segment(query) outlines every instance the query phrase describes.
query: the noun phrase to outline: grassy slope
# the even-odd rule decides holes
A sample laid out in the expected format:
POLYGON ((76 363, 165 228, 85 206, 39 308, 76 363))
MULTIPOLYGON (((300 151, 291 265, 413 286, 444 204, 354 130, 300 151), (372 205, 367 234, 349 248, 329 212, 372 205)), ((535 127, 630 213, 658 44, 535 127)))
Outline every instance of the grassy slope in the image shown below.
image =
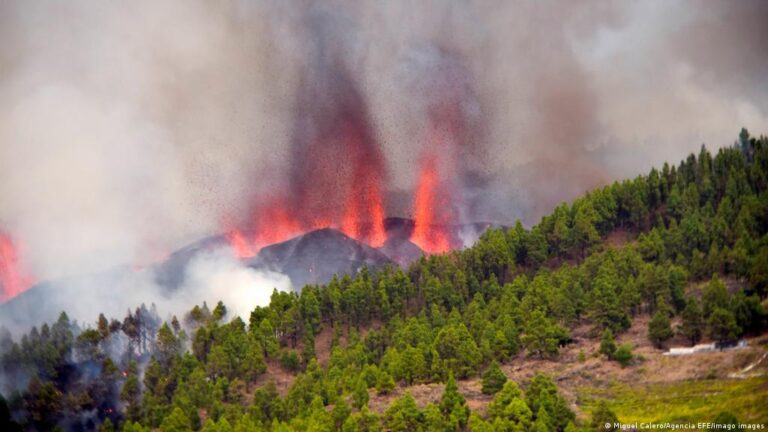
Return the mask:
POLYGON ((589 409, 597 398, 606 399, 620 420, 625 423, 658 421, 695 422, 711 420, 721 411, 731 411, 741 422, 756 423, 768 423, 768 375, 744 379, 689 380, 669 383, 645 384, 617 383, 606 389, 591 388, 587 387, 579 389, 579 398, 583 407, 589 409))

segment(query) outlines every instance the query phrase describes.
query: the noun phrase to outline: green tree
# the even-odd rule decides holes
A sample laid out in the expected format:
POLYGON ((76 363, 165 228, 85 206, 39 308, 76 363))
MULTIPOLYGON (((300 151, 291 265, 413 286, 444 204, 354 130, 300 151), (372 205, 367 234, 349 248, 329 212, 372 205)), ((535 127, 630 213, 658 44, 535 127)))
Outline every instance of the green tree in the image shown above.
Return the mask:
MULTIPOLYGON (((505 415, 505 411, 509 404, 516 398, 520 398, 522 394, 518 385, 513 381, 507 381, 499 392, 496 393, 489 405, 487 410, 489 418, 503 417, 505 415)), ((530 417, 532 414, 529 409, 530 417)), ((523 401, 523 405, 527 406, 523 401)))
POLYGON ((311 287, 307 287, 302 290, 299 299, 299 312, 302 318, 306 334, 307 333, 313 337, 319 333, 321 321, 321 315, 320 304, 316 292, 316 288, 311 287))
POLYGON ((543 407, 550 419, 548 422, 552 427, 558 430, 564 429, 567 423, 575 419, 575 414, 569 409, 566 401, 559 393, 555 384, 549 376, 538 373, 532 379, 528 385, 525 395, 526 404, 529 406, 532 412, 539 413, 543 407))
POLYGON ((24 396, 24 408, 27 412, 31 423, 38 430, 52 430, 57 423, 60 411, 64 403, 61 391, 48 381, 42 382, 38 377, 34 377, 30 383, 24 396))
POLYGON ((592 205, 590 200, 584 199, 577 202, 574 206, 576 208, 573 223, 573 227, 571 231, 572 242, 579 250, 582 259, 585 257, 587 249, 596 243, 601 238, 595 226, 598 219, 598 215, 592 205))
POLYGON ((631 344, 626 343, 619 346, 615 353, 614 357, 617 362, 623 367, 625 367, 629 365, 633 358, 632 349, 631 344))
POLYGON ((686 302, 686 306, 682 313, 682 320, 678 330, 693 345, 697 343, 701 340, 703 333, 704 322, 701 309, 698 300, 695 298, 689 298, 686 302))
POLYGON ((605 329, 602 334, 599 352, 604 355, 610 360, 614 360, 614 355, 616 351, 616 345, 613 334, 610 329, 605 329))
POLYGON ((435 339, 434 346, 436 351, 439 355, 439 360, 447 372, 449 372, 460 378, 465 378, 477 372, 478 367, 481 359, 480 352, 474 340, 466 327, 462 322, 457 324, 450 324, 441 329, 438 333, 435 339))
POLYGON ((497 362, 494 360, 482 376, 482 394, 492 395, 495 394, 502 389, 507 380, 506 376, 500 368, 497 362))
POLYGON ((418 408, 415 401, 409 392, 395 400, 387 409, 384 414, 384 420, 387 430, 394 432, 418 432, 424 430, 424 414, 418 408))
POLYGON ((393 378, 389 373, 385 371, 381 371, 378 376, 376 383, 376 390, 379 395, 383 395, 390 394, 395 388, 395 382, 393 378))
POLYGON ((616 415, 609 407, 605 400, 599 400, 592 413, 591 428, 596 431, 615 431, 619 429, 614 426, 619 421, 616 415), (605 426, 609 424, 609 428, 605 426))
POLYGON ((613 263, 609 260, 604 260, 598 271, 592 284, 593 286, 590 295, 588 313, 589 317, 595 324, 600 329, 610 328, 615 334, 626 329, 630 326, 630 321, 626 312, 622 307, 619 295, 619 276, 613 263))
POLYGON ((763 246, 756 255, 752 262, 749 272, 749 280, 751 285, 755 290, 759 296, 764 297, 768 294, 768 247, 763 246))
POLYGON ((225 305, 224 305, 222 301, 219 301, 214 309, 212 313, 212 317, 215 321, 219 321, 225 317, 227 313, 227 309, 225 305))
POLYGON ((672 331, 669 317, 665 311, 659 310, 653 316, 648 325, 648 338, 657 348, 661 348, 665 342, 674 336, 674 332, 672 331))
POLYGON ((342 428, 342 432, 381 432, 383 429, 379 417, 375 414, 370 412, 367 406, 364 406, 359 412, 351 415, 345 422, 342 428))
POLYGON ((333 420, 334 426, 334 430, 341 430, 344 424, 351 414, 352 410, 342 398, 334 406, 331 415, 333 420))
POLYGON ((368 404, 369 398, 368 387, 365 381, 358 378, 355 382, 352 395, 355 408, 360 409, 368 404))
POLYGON ((190 420, 180 407, 176 407, 168 416, 164 418, 159 428, 164 432, 190 432, 193 430, 191 425, 190 420))
POLYGON ((451 426, 452 430, 463 430, 468 420, 470 412, 463 395, 459 392, 457 384, 452 375, 449 375, 443 394, 441 397, 439 407, 441 412, 451 426))
POLYGON ((722 308, 715 308, 707 321, 708 328, 710 337, 715 340, 721 342, 734 340, 739 335, 740 329, 732 312, 722 308))
POLYGON ((159 361, 164 365, 168 367, 173 359, 180 354, 182 346, 180 341, 168 325, 167 323, 163 323, 163 324, 158 331, 157 340, 157 356, 159 361))
POLYGON ((542 405, 539 409, 536 416, 536 419, 533 426, 532 431, 537 432, 553 432, 552 421, 546 409, 542 405))
POLYGON ((728 309, 729 300, 729 296, 725 285, 719 277, 715 274, 703 290, 702 299, 702 303, 703 315, 707 317, 711 316, 715 309, 719 308, 724 309, 728 309))
POLYGON ((559 339, 558 337, 561 332, 561 328, 549 320, 541 309, 537 309, 531 314, 524 327, 524 333, 521 339, 523 344, 531 354, 543 358, 547 356, 556 356, 559 351, 559 339))
POLYGON ((731 298, 731 308, 736 319, 737 324, 740 328, 742 333, 760 334, 766 327, 766 320, 768 316, 758 296, 754 294, 747 296, 742 289, 731 298))
POLYGON ((126 404, 126 415, 128 419, 136 421, 140 419, 141 393, 140 384, 138 378, 138 368, 136 362, 130 362, 127 372, 126 379, 120 394, 120 399, 126 404))

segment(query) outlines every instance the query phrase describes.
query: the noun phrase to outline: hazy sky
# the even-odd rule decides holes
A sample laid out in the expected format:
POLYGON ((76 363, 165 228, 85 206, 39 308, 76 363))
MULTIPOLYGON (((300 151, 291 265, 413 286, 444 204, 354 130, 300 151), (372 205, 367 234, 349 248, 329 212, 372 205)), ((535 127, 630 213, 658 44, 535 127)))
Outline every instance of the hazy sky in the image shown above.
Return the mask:
POLYGON ((40 278, 79 273, 153 258, 202 235, 220 230, 224 220, 240 218, 258 194, 290 181, 288 167, 300 82, 321 73, 310 51, 316 49, 317 19, 324 20, 365 100, 386 161, 390 189, 389 214, 409 215, 409 194, 416 177, 416 155, 423 144, 428 102, 449 95, 459 101, 467 124, 465 170, 475 176, 464 193, 474 203, 467 217, 510 223, 520 216, 528 225, 557 204, 595 186, 643 172, 666 160, 675 162, 705 143, 712 148, 732 144, 742 126, 759 135, 768 129, 768 1, 644 1, 640 2, 500 1, 160 1, 102 2, 0 1, 0 209, 0 229, 12 234, 23 246, 23 262, 40 278))

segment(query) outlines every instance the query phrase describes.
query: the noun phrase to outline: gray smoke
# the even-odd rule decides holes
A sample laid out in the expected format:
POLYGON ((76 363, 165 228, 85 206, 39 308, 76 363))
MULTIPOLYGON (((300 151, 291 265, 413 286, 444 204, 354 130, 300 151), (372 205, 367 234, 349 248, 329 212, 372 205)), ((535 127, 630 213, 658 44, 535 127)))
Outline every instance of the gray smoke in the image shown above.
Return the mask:
POLYGON ((0 210, 0 226, 23 245, 22 260, 39 280, 108 269, 117 264, 149 262, 196 238, 220 230, 228 221, 241 219, 259 195, 287 183, 301 77, 311 75, 312 60, 305 54, 314 34, 306 19, 319 8, 354 30, 340 43, 348 70, 357 80, 386 161, 390 188, 389 214, 407 216, 431 100, 451 95, 463 109, 463 201, 471 204, 460 219, 512 223, 518 217, 530 225, 555 205, 598 185, 645 171, 664 160, 676 161, 704 143, 713 148, 732 143, 742 125, 757 133, 768 130, 768 3, 761 1, 642 2, 478 1, 328 1, 140 1, 99 4, 87 1, 16 1, 0 2, 0 210))

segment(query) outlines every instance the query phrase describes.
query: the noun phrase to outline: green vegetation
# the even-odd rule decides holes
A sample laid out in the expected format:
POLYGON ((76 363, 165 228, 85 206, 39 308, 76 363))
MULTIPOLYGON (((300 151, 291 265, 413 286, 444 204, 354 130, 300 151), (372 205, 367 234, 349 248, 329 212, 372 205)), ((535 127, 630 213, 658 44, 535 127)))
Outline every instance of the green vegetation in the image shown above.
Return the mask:
POLYGON ((608 360, 613 360, 617 349, 614 337, 612 332, 610 329, 606 328, 603 332, 600 345, 599 352, 605 356, 608 360))
POLYGON ((741 422, 764 423, 768 422, 768 412, 764 407, 768 406, 768 393, 765 389, 768 384, 768 376, 739 380, 712 380, 690 381, 647 385, 640 383, 628 385, 616 384, 607 389, 585 388, 580 390, 579 398, 588 411, 600 401, 606 401, 608 406, 623 423, 642 422, 685 422, 712 421, 720 412, 727 411, 736 416, 741 422))
POLYGON ((649 340, 660 349, 666 341, 672 338, 674 334, 671 328, 671 323, 666 311, 660 310, 653 315, 653 317, 649 323, 648 336, 649 340))
POLYGON ((503 388, 504 385, 507 381, 507 377, 500 368, 497 362, 493 361, 482 377, 482 393, 492 395, 496 393, 503 388))
MULTIPOLYGON (((614 343, 640 314, 650 314, 649 338, 659 346, 672 337, 671 318, 682 314, 681 333, 692 342, 706 335, 720 342, 765 331, 766 262, 768 248, 768 138, 751 139, 744 130, 739 145, 719 150, 714 158, 705 148, 679 164, 601 188, 556 209, 529 230, 519 222, 509 229, 489 229, 472 248, 420 259, 407 269, 393 268, 334 277, 328 284, 304 286, 301 292, 273 292, 269 306, 255 308, 246 320, 228 315, 225 304, 195 306, 186 316, 163 321, 153 307, 142 306, 118 321, 99 316, 95 329, 72 323, 64 312, 56 323, 32 329, 18 341, 0 333, 0 365, 6 377, 0 424, 37 430, 110 428, 136 430, 352 431, 357 430, 507 430, 560 432, 590 425, 589 420, 577 418, 552 380, 541 374, 526 382, 503 381, 493 363, 510 363, 523 356, 556 360, 577 325, 587 324, 605 355, 625 366, 632 360, 631 347, 614 343), (487 392, 495 393, 486 413, 471 412, 455 380, 476 377, 486 369, 487 392), (420 407, 411 395, 397 388, 436 382, 447 383, 439 403, 420 407), (371 395, 398 392, 399 396, 380 414, 369 409, 371 395), (706 280, 700 312, 685 286, 706 280), (615 248, 602 240, 618 230, 637 240, 615 248), (288 389, 278 392, 274 374, 291 377, 288 389), (330 345, 317 343, 322 332, 332 336, 330 345), (729 292, 724 280, 745 281, 729 292), (327 353, 321 365, 317 352, 327 353)), ((710 381, 675 384, 668 387, 616 387, 600 397, 614 400, 593 410, 598 421, 615 413, 623 422, 644 418, 687 419, 727 409, 744 422, 763 416, 752 408, 766 406, 765 393, 756 390, 766 382, 752 379, 739 382, 710 381)), ((587 409, 596 396, 585 390, 587 409)))
POLYGON ((614 359, 623 367, 627 367, 633 359, 632 347, 628 344, 623 344, 615 351, 614 359))

